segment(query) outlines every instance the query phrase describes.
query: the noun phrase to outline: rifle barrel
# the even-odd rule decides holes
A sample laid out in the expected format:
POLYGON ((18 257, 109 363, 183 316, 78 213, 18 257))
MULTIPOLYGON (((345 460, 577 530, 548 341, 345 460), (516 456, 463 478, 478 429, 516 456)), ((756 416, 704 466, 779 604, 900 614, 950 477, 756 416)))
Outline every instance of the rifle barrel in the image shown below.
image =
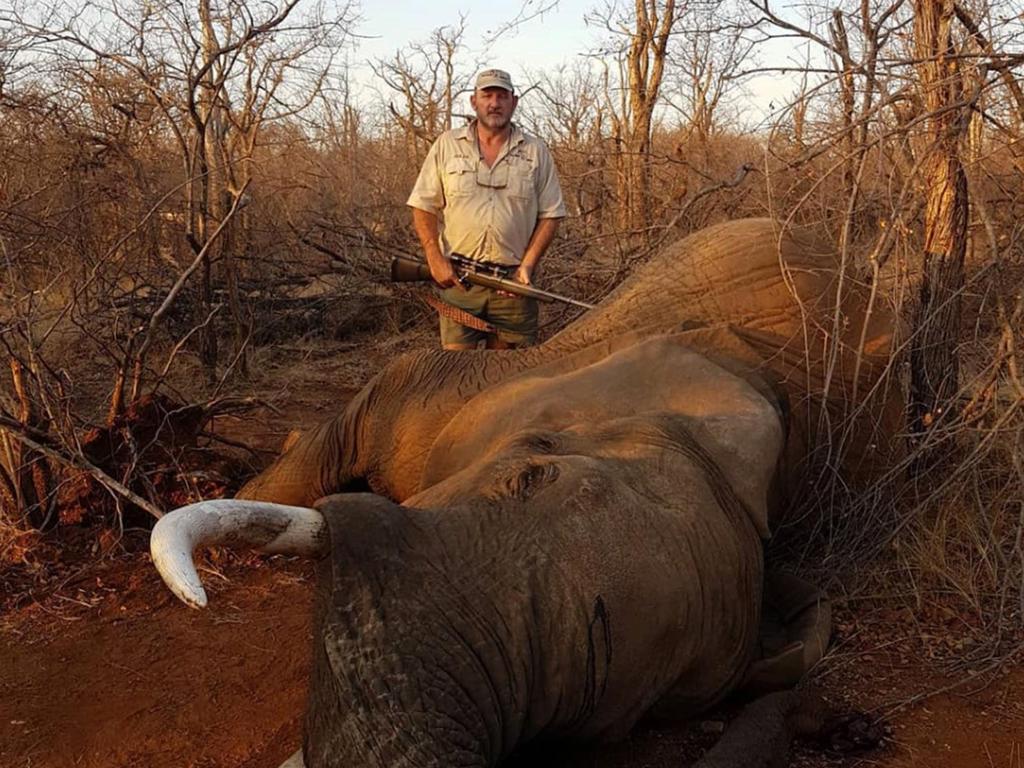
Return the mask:
POLYGON ((587 309, 592 309, 594 305, 541 289, 511 280, 478 273, 467 270, 461 276, 469 283, 530 297, 547 302, 560 302, 587 309))

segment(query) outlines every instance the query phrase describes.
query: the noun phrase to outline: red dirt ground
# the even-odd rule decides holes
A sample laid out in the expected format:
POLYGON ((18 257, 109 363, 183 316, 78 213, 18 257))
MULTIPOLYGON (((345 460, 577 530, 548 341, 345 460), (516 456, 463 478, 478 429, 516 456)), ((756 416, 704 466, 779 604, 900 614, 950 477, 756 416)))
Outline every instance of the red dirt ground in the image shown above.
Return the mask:
MULTIPOLYGON (((276 768, 298 745, 311 638, 312 566, 284 557, 207 566, 204 577, 210 592, 210 608, 190 611, 164 589, 145 554, 132 554, 102 562, 77 583, 0 618, 0 766, 7 768, 184 768, 276 768)), ((947 678, 925 665, 915 637, 862 646, 857 637, 879 638, 887 632, 881 618, 858 619, 860 634, 834 651, 816 684, 828 700, 851 702, 860 709, 888 706, 918 696, 922 698, 886 718, 890 735, 883 747, 858 758, 834 758, 811 747, 799 748, 796 766, 888 766, 892 768, 1024 768, 1024 668, 1016 666, 993 678, 947 678), (954 691, 927 696, 960 679, 966 682, 954 691)), ((686 765, 715 740, 719 715, 711 714, 703 722, 657 730, 644 726, 622 744, 570 751, 538 748, 512 762, 515 768, 569 766, 576 768, 675 768, 686 765)))
MULTIPOLYGON (((275 768, 298 746, 311 643, 312 565, 289 558, 209 561, 203 573, 210 595, 210 608, 198 612, 182 606, 164 588, 144 552, 145 532, 132 533, 104 560, 77 566, 63 585, 19 603, 0 618, 0 768, 275 768)), ((892 768, 1024 768, 1024 666, 980 662, 974 673, 947 674, 931 657, 956 655, 956 638, 922 636, 913 623, 883 610, 837 606, 837 643, 813 683, 838 711, 864 710, 883 715, 888 734, 883 746, 860 756, 832 757, 811 746, 798 746, 794 766, 876 766, 892 768)), ((713 712, 699 722, 667 729, 638 728, 625 743, 570 751, 539 747, 510 762, 516 768, 682 768, 715 740, 726 714, 713 712)), ((279 445, 289 425, 314 423, 339 404, 323 402, 323 392, 336 392, 366 377, 326 358, 321 364, 300 356, 307 373, 301 391, 283 392, 277 401, 286 415, 239 424, 229 431, 265 446, 279 445)), ((279 367, 268 375, 290 379, 279 367)))

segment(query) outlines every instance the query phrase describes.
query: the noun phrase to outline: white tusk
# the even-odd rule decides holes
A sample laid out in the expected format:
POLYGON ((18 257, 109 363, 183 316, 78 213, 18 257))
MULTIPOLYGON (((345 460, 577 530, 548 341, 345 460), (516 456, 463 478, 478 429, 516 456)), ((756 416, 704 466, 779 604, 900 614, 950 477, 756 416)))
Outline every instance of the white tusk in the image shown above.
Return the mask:
POLYGON ((323 516, 314 509, 248 500, 222 499, 199 502, 172 511, 158 521, 151 534, 150 550, 154 565, 171 591, 189 606, 199 608, 207 606, 207 598, 192 559, 193 550, 201 546, 245 544, 265 553, 318 555, 326 549, 326 526, 323 516))
POLYGON ((286 760, 279 768, 305 768, 305 765, 303 757, 302 750, 300 749, 286 760))

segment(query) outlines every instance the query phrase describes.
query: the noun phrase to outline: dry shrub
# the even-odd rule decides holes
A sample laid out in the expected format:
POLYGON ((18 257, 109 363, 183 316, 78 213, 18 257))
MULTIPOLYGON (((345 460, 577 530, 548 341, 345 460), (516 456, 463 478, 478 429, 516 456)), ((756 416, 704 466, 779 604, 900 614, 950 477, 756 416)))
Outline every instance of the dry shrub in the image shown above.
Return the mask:
MULTIPOLYGON (((872 595, 907 603, 920 618, 940 607, 937 618, 956 616, 961 629, 978 634, 977 654, 1005 654, 1018 650, 1024 623, 1024 381, 1021 377, 1020 354, 1024 333, 1020 279, 1005 280, 1008 273, 1023 274, 1008 268, 983 272, 967 286, 977 299, 969 303, 966 338, 959 347, 963 370, 961 388, 932 429, 923 436, 904 433, 890 436, 906 446, 905 455, 864 487, 826 470, 815 481, 811 498, 803 499, 805 521, 817 521, 810 529, 784 531, 773 556, 814 573, 816 577, 856 600, 872 595)), ((892 385, 899 385, 898 365, 892 385)))

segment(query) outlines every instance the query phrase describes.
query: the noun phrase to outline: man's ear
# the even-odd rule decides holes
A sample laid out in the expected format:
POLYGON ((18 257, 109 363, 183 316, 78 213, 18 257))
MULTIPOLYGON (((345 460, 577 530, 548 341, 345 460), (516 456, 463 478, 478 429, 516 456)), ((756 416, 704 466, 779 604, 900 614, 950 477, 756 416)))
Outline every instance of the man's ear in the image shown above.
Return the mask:
POLYGON ((476 102, 476 95, 475 90, 470 96, 470 100, 471 106, 475 112, 477 107, 476 102))

